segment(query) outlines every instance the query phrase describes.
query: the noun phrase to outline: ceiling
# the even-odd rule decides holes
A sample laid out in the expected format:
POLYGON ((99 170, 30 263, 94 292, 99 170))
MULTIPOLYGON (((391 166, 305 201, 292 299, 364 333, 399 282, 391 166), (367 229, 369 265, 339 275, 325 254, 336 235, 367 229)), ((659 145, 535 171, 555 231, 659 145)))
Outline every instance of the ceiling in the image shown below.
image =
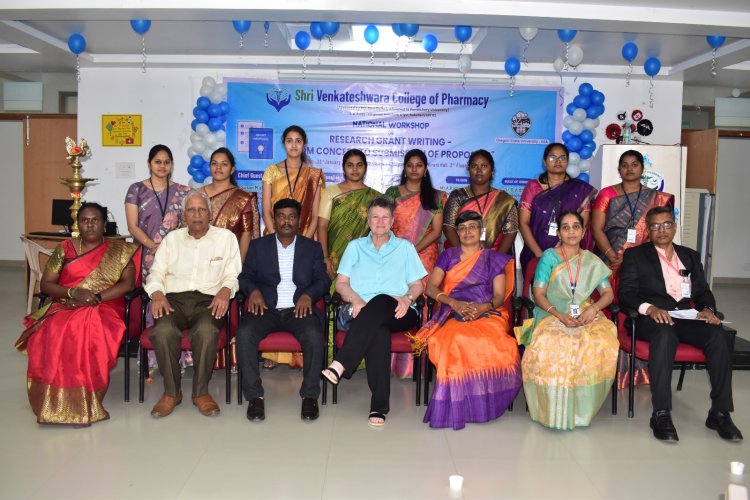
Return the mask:
POLYGON ((73 1, 33 0, 16 1, 0 0, 0 77, 29 72, 74 72, 76 61, 66 45, 69 35, 78 32, 86 38, 87 48, 80 58, 81 67, 140 67, 142 63, 142 38, 131 29, 129 20, 137 17, 153 20, 145 39, 147 67, 258 68, 278 71, 282 76, 301 72, 303 57, 293 42, 297 30, 309 30, 310 21, 339 21, 342 26, 331 42, 313 40, 304 56, 309 78, 336 78, 348 75, 372 79, 393 74, 420 80, 461 79, 456 62, 461 51, 473 59, 469 79, 507 79, 502 67, 507 57, 526 58, 519 75, 555 76, 552 61, 566 52, 555 30, 561 28, 579 30, 572 43, 581 46, 584 61, 575 69, 580 75, 623 77, 629 69, 620 52, 625 41, 635 42, 640 50, 633 67, 633 78, 644 78, 643 63, 651 55, 659 58, 663 66, 657 78, 683 80, 686 85, 750 89, 750 0, 714 0, 709 3, 695 0, 617 0, 602 6, 601 0, 548 0, 543 2, 488 0, 447 0, 313 1, 289 0, 273 9, 239 9, 247 3, 236 0, 182 0, 178 2, 167 0, 77 0, 73 1), (392 35, 391 22, 418 23, 421 28, 412 42, 386 39, 392 35), (353 25, 377 23, 381 36, 371 51, 353 25), (716 51, 718 76, 711 77, 711 50, 704 36, 711 34, 726 35, 726 43, 716 51), (473 25, 473 36, 463 49, 453 36, 453 25, 473 25), (431 32, 440 41, 431 61, 422 47, 421 38, 431 32), (254 21, 240 48, 240 36, 231 25, 234 18, 254 21), (518 27, 539 27, 539 32, 526 49, 518 27), (265 48, 264 21, 269 21, 268 44, 265 48), (745 69, 724 69, 735 64, 745 69))

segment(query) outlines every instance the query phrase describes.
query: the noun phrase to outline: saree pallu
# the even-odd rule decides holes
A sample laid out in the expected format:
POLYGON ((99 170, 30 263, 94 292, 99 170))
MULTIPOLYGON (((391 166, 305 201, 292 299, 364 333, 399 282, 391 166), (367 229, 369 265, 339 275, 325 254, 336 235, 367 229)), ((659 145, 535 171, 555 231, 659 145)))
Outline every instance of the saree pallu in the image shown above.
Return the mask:
MULTIPOLYGON (((436 383, 423 421, 435 428, 452 427, 455 431, 464 428, 466 424, 486 422, 500 417, 516 397, 521 386, 520 360, 518 347, 510 332, 508 311, 501 307, 476 320, 467 322, 456 319, 449 305, 441 304, 433 317, 412 339, 417 353, 427 344, 430 361, 437 367, 436 383)), ((436 265, 447 269, 442 286, 443 292, 458 300, 481 302, 488 302, 493 297, 492 280, 499 274, 506 273, 506 298, 513 290, 514 261, 507 256, 486 249, 465 260, 460 262, 461 248, 451 248, 442 254, 436 265)))
MULTIPOLYGON (((110 417, 102 404, 109 382, 109 372, 114 367, 124 331, 124 297, 95 305, 72 308, 59 299, 24 320, 26 330, 17 344, 19 350, 28 354, 27 386, 29 402, 40 424, 63 424, 87 426, 110 417)), ((98 293, 108 289, 119 281, 122 272, 137 252, 137 245, 116 240, 108 241, 87 253, 77 257, 71 241, 65 240, 50 260, 50 266, 60 266, 58 284, 65 287, 79 287, 98 293)))
MULTIPOLYGON (((522 362, 523 384, 530 415, 533 420, 547 427, 566 430, 589 425, 606 399, 614 379, 619 347, 615 325, 601 313, 592 323, 581 327, 567 328, 555 317, 536 306, 535 317, 516 330, 521 342, 527 345, 522 362)), ((591 303, 590 296, 601 283, 612 273, 592 252, 582 251, 583 264, 574 297, 571 293, 567 264, 550 248, 542 255, 535 277, 535 285, 548 283, 546 296, 551 304, 563 314, 569 314, 570 306, 574 299, 583 309, 591 303)), ((571 272, 577 275, 580 255, 570 259, 571 272)))
POLYGON ((288 179, 282 162, 281 167, 278 163, 267 167, 262 179, 263 184, 270 184, 272 189, 271 206, 281 199, 292 198, 298 201, 302 206, 300 217, 299 233, 303 234, 312 221, 313 204, 316 193, 325 189, 325 179, 321 169, 305 165, 295 173, 290 173, 288 179), (290 193, 290 187, 294 191, 290 193))
MULTIPOLYGON (((591 210, 591 205, 597 191, 594 187, 585 182, 575 179, 570 179, 550 189, 543 188, 538 180, 530 180, 523 192, 520 204, 520 209, 531 213, 530 222, 530 228, 535 240, 543 251, 549 248, 553 248, 559 241, 557 235, 549 236, 549 227, 562 212, 573 211, 580 213, 591 210)), ((520 258, 521 267, 524 273, 529 262, 533 259, 534 255, 528 247, 524 245, 520 258)), ((593 251, 594 243, 591 232, 587 230, 581 243, 581 248, 593 251)))
POLYGON ((376 197, 380 196, 380 192, 368 187, 339 194, 332 199, 331 210, 328 228, 328 256, 335 271, 337 270, 341 258, 350 240, 365 236, 368 232, 367 219, 367 204, 376 197))
MULTIPOLYGON (((444 223, 455 227, 455 222, 459 214, 468 211, 474 211, 482 214, 483 227, 486 231, 484 246, 497 251, 504 235, 518 231, 517 201, 505 191, 493 189, 488 193, 474 197, 470 196, 469 188, 460 188, 452 192, 446 203, 446 213, 444 223)), ((446 246, 450 245, 446 241, 446 246)))

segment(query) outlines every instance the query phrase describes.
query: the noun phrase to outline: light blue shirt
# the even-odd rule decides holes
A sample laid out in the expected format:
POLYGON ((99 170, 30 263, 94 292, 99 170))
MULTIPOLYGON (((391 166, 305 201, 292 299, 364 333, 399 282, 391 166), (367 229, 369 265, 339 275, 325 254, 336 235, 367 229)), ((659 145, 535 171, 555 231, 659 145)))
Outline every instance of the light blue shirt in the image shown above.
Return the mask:
POLYGON ((370 235, 350 241, 341 259, 337 272, 349 278, 351 287, 364 301, 368 302, 377 295, 384 294, 395 296, 405 295, 408 290, 408 284, 421 279, 428 274, 421 262, 414 246, 410 241, 396 237, 393 232, 389 232, 390 238, 379 250, 375 248, 370 235))

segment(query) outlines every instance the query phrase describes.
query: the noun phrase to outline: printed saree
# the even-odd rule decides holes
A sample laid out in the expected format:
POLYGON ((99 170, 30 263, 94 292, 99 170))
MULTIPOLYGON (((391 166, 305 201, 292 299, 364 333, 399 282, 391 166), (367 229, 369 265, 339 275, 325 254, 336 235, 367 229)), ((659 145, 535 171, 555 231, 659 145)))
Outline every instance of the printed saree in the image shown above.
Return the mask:
POLYGON ((447 199, 445 211, 444 225, 455 226, 458 215, 465 211, 474 211, 482 214, 483 226, 486 231, 484 244, 486 248, 498 249, 504 235, 518 231, 518 216, 515 199, 503 190, 492 189, 488 193, 473 197, 468 186, 454 190, 447 199))

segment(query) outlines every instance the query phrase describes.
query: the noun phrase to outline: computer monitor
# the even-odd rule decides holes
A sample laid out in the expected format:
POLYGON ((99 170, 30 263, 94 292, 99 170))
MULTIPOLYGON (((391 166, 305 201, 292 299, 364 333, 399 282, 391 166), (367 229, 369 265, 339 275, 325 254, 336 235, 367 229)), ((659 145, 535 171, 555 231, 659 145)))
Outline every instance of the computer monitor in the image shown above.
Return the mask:
POLYGON ((65 226, 69 232, 73 222, 71 217, 70 208, 74 201, 70 199, 52 199, 52 225, 57 226, 65 226))

